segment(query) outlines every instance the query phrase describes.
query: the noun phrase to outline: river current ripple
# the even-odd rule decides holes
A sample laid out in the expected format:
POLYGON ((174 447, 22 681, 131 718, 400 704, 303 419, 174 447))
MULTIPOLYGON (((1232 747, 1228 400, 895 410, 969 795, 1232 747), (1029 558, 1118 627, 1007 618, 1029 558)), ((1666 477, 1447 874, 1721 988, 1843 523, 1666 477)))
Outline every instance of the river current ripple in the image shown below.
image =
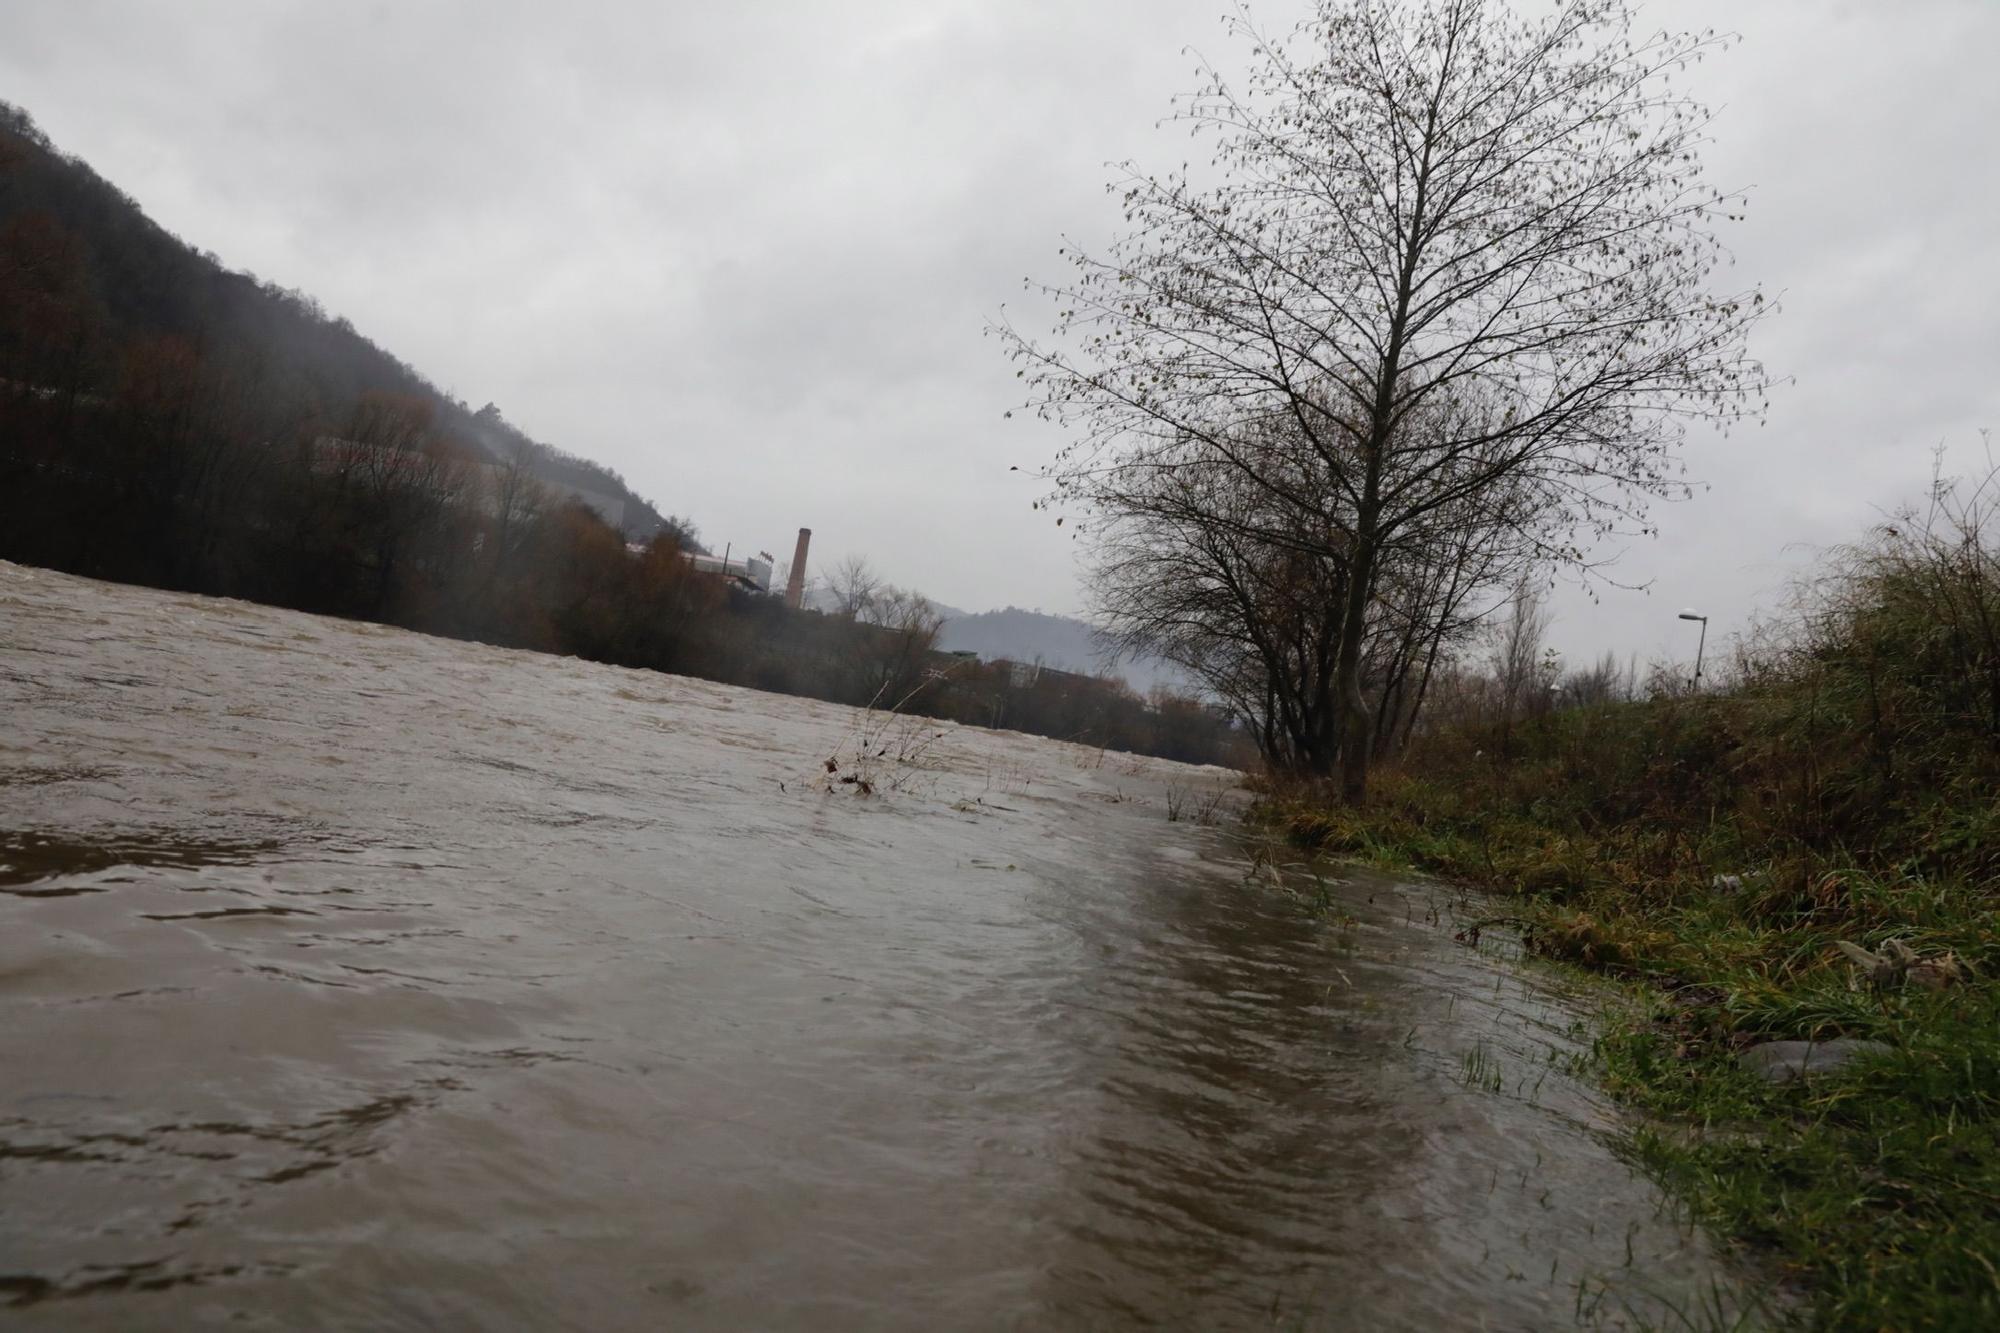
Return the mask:
POLYGON ((1228 792, 1232 776, 1005 733, 872 718, 830 705, 0 564, 0 1324, 40 1328, 985 1328, 1110 1327, 1543 1328, 1663 1322, 1729 1296, 1718 1264, 1611 1150, 1612 1114, 1565 1069, 1584 1038, 1575 1006, 1546 977, 1451 943, 1441 891, 1382 877, 1291 869, 1280 892, 1222 830, 1166 820, 1167 794, 1228 792), (824 770, 863 739, 891 753, 870 760, 871 796, 824 770))

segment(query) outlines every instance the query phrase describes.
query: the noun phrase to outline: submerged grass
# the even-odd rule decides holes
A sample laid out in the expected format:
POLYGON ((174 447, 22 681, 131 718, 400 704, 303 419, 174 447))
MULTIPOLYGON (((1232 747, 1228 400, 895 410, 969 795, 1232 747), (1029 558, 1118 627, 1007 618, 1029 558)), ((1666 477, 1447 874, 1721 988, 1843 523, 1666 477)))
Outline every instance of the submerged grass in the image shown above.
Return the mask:
MULTIPOLYGON (((1781 700, 1751 690, 1732 697, 1605 706, 1509 737, 1461 737, 1419 765, 1383 775, 1367 807, 1346 809, 1307 791, 1266 790, 1258 816, 1304 848, 1385 866, 1416 869, 1512 895, 1504 922, 1535 953, 1622 979, 1636 1000, 1613 1013, 1594 1053, 1597 1073, 1612 1092, 1650 1114, 1632 1149, 1702 1220, 1760 1250, 1809 1286, 1800 1321, 1831 1329, 2000 1328, 2000 986, 2000 898, 1992 868, 2000 846, 1952 831, 1991 828, 1996 786, 1968 781, 1917 794, 1880 787, 1870 820, 1829 824, 1850 837, 1804 835, 1773 766, 1797 758, 1765 743, 1781 700), (1760 1040, 1839 1037, 1879 1039, 1892 1053, 1777 1087, 1740 1065, 1737 1053, 1760 1040), (1953 965, 1939 989, 1866 981, 1841 945, 1892 946, 1953 965)), ((1990 761, 1971 755, 1956 776, 1990 761)))

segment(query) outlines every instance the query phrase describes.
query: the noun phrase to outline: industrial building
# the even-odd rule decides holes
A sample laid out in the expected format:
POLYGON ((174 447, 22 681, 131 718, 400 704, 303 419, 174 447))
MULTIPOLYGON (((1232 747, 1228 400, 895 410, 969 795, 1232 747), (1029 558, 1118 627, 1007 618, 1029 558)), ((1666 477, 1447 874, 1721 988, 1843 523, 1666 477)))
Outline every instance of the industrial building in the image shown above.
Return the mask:
MULTIPOLYGON (((722 576, 736 586, 757 594, 770 594, 774 560, 768 552, 760 552, 755 556, 732 558, 728 547, 722 557, 683 551, 683 555, 696 570, 722 576)), ((810 529, 800 528, 785 594, 786 606, 796 610, 802 605, 806 563, 811 533, 810 529)))
POLYGON ((768 558, 749 557, 736 559, 684 552, 684 556, 695 569, 719 575, 747 591, 763 594, 770 591, 772 565, 768 558))

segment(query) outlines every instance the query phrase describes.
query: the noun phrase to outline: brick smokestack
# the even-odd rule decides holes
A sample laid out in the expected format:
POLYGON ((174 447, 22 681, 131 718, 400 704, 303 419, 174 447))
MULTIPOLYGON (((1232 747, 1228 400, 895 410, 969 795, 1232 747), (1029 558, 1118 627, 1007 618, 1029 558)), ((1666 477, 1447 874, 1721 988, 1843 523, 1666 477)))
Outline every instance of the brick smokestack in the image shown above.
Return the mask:
POLYGON ((811 529, 802 527, 799 531, 795 552, 791 566, 785 597, 786 606, 795 610, 801 608, 805 583, 805 573, 811 529))

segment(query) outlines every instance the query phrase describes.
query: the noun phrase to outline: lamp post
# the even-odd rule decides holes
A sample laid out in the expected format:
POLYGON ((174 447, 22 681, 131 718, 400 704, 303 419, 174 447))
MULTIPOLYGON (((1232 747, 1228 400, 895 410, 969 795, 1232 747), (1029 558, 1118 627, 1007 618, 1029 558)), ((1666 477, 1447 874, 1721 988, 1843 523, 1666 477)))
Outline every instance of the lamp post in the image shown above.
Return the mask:
POLYGON ((1692 691, 1698 693, 1702 674, 1702 663, 1708 617, 1691 610, 1683 610, 1678 616, 1680 620, 1701 622, 1701 629, 1698 644, 1697 659, 1692 684, 1692 691))

